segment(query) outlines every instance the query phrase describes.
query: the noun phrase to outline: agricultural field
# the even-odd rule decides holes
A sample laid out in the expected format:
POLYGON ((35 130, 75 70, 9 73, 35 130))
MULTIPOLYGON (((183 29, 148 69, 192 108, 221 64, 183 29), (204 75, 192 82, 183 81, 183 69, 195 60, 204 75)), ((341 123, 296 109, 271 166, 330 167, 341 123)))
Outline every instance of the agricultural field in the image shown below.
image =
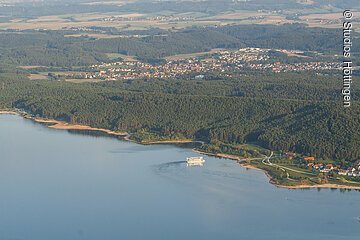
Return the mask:
MULTIPOLYGON (((229 24, 273 24, 278 25, 290 23, 303 23, 313 27, 336 28, 341 26, 342 16, 342 12, 338 10, 335 12, 328 13, 323 10, 315 11, 313 9, 308 11, 301 10, 276 11, 269 11, 265 10, 261 11, 237 10, 213 13, 211 12, 185 12, 161 11, 148 13, 134 12, 96 12, 41 16, 24 18, 12 18, 0 20, 0 29, 4 30, 8 29, 25 30, 37 29, 58 30, 69 29, 76 30, 83 30, 87 28, 98 27, 115 28, 119 30, 144 30, 153 28, 157 28, 165 30, 178 30, 189 27, 198 26, 221 26, 229 24)), ((355 22, 355 28, 359 29, 359 24, 355 22)), ((354 16, 359 15, 360 12, 354 12, 354 16)), ((94 36, 97 37, 108 37, 106 36, 94 36)))

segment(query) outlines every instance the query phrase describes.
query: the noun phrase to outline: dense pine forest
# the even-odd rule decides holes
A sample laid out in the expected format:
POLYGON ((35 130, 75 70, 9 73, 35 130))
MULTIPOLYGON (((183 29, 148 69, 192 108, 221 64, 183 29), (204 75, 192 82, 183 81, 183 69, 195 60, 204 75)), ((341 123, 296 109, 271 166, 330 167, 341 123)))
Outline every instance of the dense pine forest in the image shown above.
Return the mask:
POLYGON ((328 78, 329 84, 324 83, 324 79, 314 83, 311 76, 303 77, 303 81, 293 82, 298 78, 297 74, 286 74, 279 80, 273 76, 262 76, 256 81, 236 80, 229 85, 216 81, 181 81, 170 83, 163 80, 123 82, 113 82, 98 84, 74 84, 62 82, 22 80, 22 75, 1 74, 0 108, 20 108, 40 117, 52 118, 73 123, 79 123, 104 128, 135 133, 139 131, 151 132, 153 136, 161 138, 187 138, 205 141, 209 143, 255 143, 272 150, 290 150, 323 158, 354 161, 360 157, 358 145, 360 138, 359 130, 360 125, 359 118, 360 110, 357 100, 350 109, 344 109, 335 94, 336 90, 336 78, 328 78), (252 89, 244 96, 231 96, 232 88, 241 89, 252 89), (293 98, 289 95, 292 91, 296 92, 293 98), (327 87, 322 89, 323 84, 327 87), (265 89, 275 89, 270 91, 265 89))

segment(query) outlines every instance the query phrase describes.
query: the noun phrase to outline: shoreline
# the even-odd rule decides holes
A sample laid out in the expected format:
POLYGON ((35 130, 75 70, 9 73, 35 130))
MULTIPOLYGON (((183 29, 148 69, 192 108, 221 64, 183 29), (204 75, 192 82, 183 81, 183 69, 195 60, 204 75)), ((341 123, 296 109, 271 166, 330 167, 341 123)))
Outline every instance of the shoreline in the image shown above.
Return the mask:
POLYGON ((51 125, 47 126, 48 128, 66 130, 77 130, 94 131, 98 131, 106 133, 110 135, 123 136, 125 136, 129 134, 126 132, 118 132, 107 129, 90 127, 91 126, 76 124, 72 124, 61 121, 48 119, 36 118, 30 117, 26 117, 29 119, 39 123, 50 123, 54 125, 51 125))
POLYGON ((200 151, 201 150, 192 149, 192 151, 198 153, 206 155, 211 156, 217 157, 230 159, 232 160, 241 161, 242 159, 238 156, 228 154, 216 153, 211 153, 200 151))
POLYGON ((19 115, 19 113, 15 111, 7 110, 0 110, 0 114, 4 114, 15 115, 19 115))
MULTIPOLYGON (((49 123, 53 125, 45 125, 49 128, 63 130, 98 131, 106 133, 110 135, 117 136, 123 136, 123 139, 126 141, 132 142, 144 145, 163 144, 190 143, 199 143, 203 144, 204 142, 200 141, 188 140, 173 140, 157 141, 141 143, 130 139, 131 134, 126 132, 118 132, 107 129, 101 128, 96 128, 85 125, 76 124, 72 124, 57 120, 53 119, 37 118, 30 116, 25 113, 21 113, 16 111, 10 110, 0 110, 0 115, 2 114, 17 115, 35 122, 45 124, 49 123)), ((213 153, 203 152, 192 148, 192 151, 200 154, 233 160, 238 162, 240 166, 245 168, 264 172, 269 179, 269 183, 274 186, 279 188, 294 189, 309 189, 314 188, 335 189, 339 189, 360 190, 360 186, 352 186, 337 184, 326 184, 304 185, 298 185, 292 186, 276 184, 266 170, 253 166, 247 161, 251 161, 251 159, 245 159, 235 155, 219 153, 213 153)))
POLYGON ((185 139, 183 140, 168 140, 160 141, 162 140, 157 141, 143 142, 139 142, 144 145, 163 144, 168 144, 185 143, 203 143, 199 141, 195 141, 190 139, 185 139))
POLYGON ((290 186, 274 184, 273 185, 280 188, 295 189, 307 189, 316 188, 333 189, 341 189, 356 190, 360 190, 360 186, 350 186, 338 184, 324 184, 308 185, 304 185, 290 186))
POLYGON ((216 153, 218 154, 204 152, 194 149, 193 148, 193 152, 195 152, 206 155, 211 156, 217 157, 224 158, 236 161, 240 164, 239 165, 247 169, 250 169, 260 171, 264 173, 268 178, 269 179, 269 183, 274 186, 279 188, 294 189, 310 189, 314 188, 335 189, 343 189, 356 190, 360 190, 360 186, 353 186, 337 184, 320 184, 310 185, 302 184, 293 186, 277 184, 273 181, 273 179, 269 173, 265 170, 258 167, 256 167, 252 165, 247 161, 250 161, 254 159, 245 159, 235 155, 216 153))

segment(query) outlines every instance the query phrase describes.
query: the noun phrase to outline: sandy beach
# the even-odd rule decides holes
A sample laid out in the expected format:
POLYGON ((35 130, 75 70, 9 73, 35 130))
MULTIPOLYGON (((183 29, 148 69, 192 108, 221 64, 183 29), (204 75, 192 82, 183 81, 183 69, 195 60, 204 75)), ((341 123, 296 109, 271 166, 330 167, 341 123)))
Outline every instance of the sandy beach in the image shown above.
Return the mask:
POLYGON ((76 124, 72 124, 52 119, 35 118, 25 114, 14 111, 8 110, 0 110, 0 114, 4 114, 19 115, 27 119, 40 123, 43 123, 52 124, 47 126, 47 127, 55 129, 72 130, 82 130, 95 131, 99 131, 104 132, 111 135, 124 136, 128 135, 128 133, 126 132, 119 132, 113 131, 106 129, 100 128, 96 128, 84 125, 76 124))
POLYGON ((0 114, 5 114, 18 115, 18 113, 14 111, 2 110, 0 110, 0 114))
POLYGON ((142 142, 140 143, 143 144, 147 145, 150 144, 148 145, 155 144, 168 144, 185 143, 203 143, 199 141, 195 141, 190 139, 185 139, 183 140, 170 140, 158 141, 142 142))
POLYGON ((95 131, 99 131, 104 132, 111 135, 124 136, 128 135, 128 133, 126 132, 120 132, 112 131, 107 129, 90 127, 90 126, 75 124, 71 124, 60 121, 54 120, 45 119, 37 118, 32 118, 35 122, 44 123, 49 123, 53 124, 47 127, 55 129, 72 130, 82 130, 95 131))

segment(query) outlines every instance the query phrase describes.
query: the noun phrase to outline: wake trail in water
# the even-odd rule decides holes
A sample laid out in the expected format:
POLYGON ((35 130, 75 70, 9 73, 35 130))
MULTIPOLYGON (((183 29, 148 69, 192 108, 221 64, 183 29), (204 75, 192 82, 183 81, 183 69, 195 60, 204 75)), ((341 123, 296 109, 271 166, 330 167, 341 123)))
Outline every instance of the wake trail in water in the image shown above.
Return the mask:
POLYGON ((156 171, 162 172, 167 170, 172 167, 177 167, 181 166, 181 165, 186 163, 186 161, 172 161, 174 162, 169 162, 157 165, 154 167, 158 170, 156 171))

